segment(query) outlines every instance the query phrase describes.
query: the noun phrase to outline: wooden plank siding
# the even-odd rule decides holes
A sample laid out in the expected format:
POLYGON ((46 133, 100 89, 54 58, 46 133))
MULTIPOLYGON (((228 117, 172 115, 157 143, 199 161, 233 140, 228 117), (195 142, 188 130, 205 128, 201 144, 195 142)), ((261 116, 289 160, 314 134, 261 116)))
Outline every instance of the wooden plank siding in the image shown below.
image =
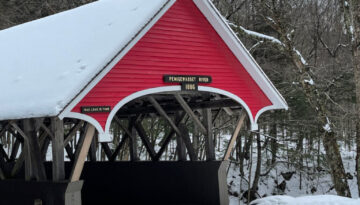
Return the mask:
MULTIPOLYGON (((234 55, 197 7, 191 0, 178 0, 148 32, 115 66, 78 104, 71 112, 80 112, 80 106, 102 106, 107 105, 113 108, 119 101, 135 92, 151 88, 165 86, 175 84, 167 84, 163 82, 163 74, 170 74, 195 75, 211 75, 213 79, 213 83, 204 85, 214 87, 233 93, 245 101, 254 115, 262 108, 272 104, 234 55)), ((89 115, 97 120, 104 129, 109 113, 92 113, 87 115, 89 115)))

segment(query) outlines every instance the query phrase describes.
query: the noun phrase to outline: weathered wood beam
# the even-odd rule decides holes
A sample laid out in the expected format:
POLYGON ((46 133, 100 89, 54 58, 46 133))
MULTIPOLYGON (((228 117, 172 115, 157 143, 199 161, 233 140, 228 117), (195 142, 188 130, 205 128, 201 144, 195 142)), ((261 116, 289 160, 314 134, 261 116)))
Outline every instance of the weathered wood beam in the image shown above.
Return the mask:
POLYGON ((76 134, 78 130, 79 131, 82 127, 83 125, 83 121, 79 121, 79 123, 78 121, 74 127, 70 129, 69 133, 65 136, 64 143, 64 145, 67 145, 73 138, 76 134))
POLYGON ((9 158, 5 150, 4 149, 2 144, 0 144, 0 158, 4 159, 6 162, 9 162, 9 158))
POLYGON ((114 116, 114 119, 118 126, 124 131, 125 131, 125 133, 129 136, 131 136, 131 133, 128 128, 124 127, 121 123, 120 119, 116 116, 114 116))
POLYGON ((129 130, 131 130, 131 135, 129 136, 130 142, 129 144, 130 148, 130 160, 133 161, 138 161, 139 159, 137 151, 137 136, 136 132, 135 123, 136 122, 138 117, 137 118, 133 117, 132 116, 129 120, 129 130))
MULTIPOLYGON (((173 129, 171 129, 169 133, 165 137, 160 149, 156 155, 154 161, 159 161, 159 160, 161 157, 166 148, 175 134, 175 130, 173 129)), ((186 114, 185 112, 182 112, 181 117, 177 116, 175 120, 175 125, 178 126, 184 118, 185 118, 186 114)))
POLYGON ((207 132, 206 128, 204 126, 197 116, 195 114, 187 103, 180 94, 175 94, 174 96, 178 102, 188 115, 192 118, 195 123, 201 130, 205 135, 207 132))
POLYGON ((106 156, 109 160, 110 160, 110 159, 112 156, 112 152, 107 142, 103 142, 101 143, 102 149, 103 149, 106 156))
POLYGON ((237 125, 233 134, 231 138, 227 148, 223 159, 224 161, 229 159, 230 156, 235 143, 240 131, 240 130, 244 124, 245 119, 247 115, 246 116, 246 112, 242 111, 239 118, 237 125))
POLYGON ((126 135, 122 138, 122 139, 120 143, 118 145, 109 159, 110 162, 111 160, 111 162, 115 161, 116 158, 119 153, 120 149, 121 150, 125 143, 127 139, 129 139, 130 136, 126 135))
MULTIPOLYGON (((231 99, 222 99, 218 100, 207 101, 197 102, 189 102, 188 105, 192 110, 207 108, 211 108, 213 109, 217 108, 230 107, 240 107, 239 103, 231 99)), ((155 107, 153 106, 141 106, 141 107, 125 109, 121 109, 117 114, 118 117, 123 116, 134 115, 143 114, 156 113, 157 111, 155 107)), ((176 104, 171 103, 163 107, 163 109, 168 111, 169 112, 175 112, 180 111, 184 108, 180 107, 176 104)))
POLYGON ((6 123, 6 124, 2 129, 0 132, 0 137, 4 135, 7 130, 9 129, 10 125, 10 123, 6 123))
MULTIPOLYGON (((177 144, 176 151, 177 149, 178 159, 180 161, 186 161, 187 157, 186 152, 186 146, 184 141, 182 137, 177 135, 176 138, 177 144)), ((183 136, 185 136, 189 137, 188 135, 188 131, 183 123, 180 123, 179 126, 180 131, 181 131, 183 136)))
POLYGON ((134 123, 135 127, 144 145, 152 160, 154 160, 156 155, 156 153, 153 146, 149 140, 148 136, 147 135, 145 130, 141 124, 141 120, 139 123, 139 121, 134 123))
POLYGON ((204 123, 206 127, 207 131, 207 135, 205 135, 205 147, 207 159, 208 161, 212 161, 216 159, 215 157, 215 153, 214 138, 212 129, 213 125, 212 120, 212 112, 210 108, 206 108, 208 109, 204 109, 203 112, 204 123))
POLYGON ((196 157, 194 149, 190 140, 191 139, 186 138, 186 136, 183 136, 180 130, 179 129, 167 114, 157 101, 151 96, 148 97, 148 98, 150 102, 151 102, 157 111, 170 125, 178 135, 182 137, 186 145, 191 161, 197 160, 196 159, 196 157))
POLYGON ((52 159, 53 157, 52 166, 52 171, 53 181, 61 181, 65 179, 65 174, 64 153, 64 128, 63 121, 56 117, 51 119, 51 131, 45 126, 46 127, 45 131, 51 136, 52 140, 52 159))
POLYGON ((23 121, 24 127, 24 131, 25 147, 27 147, 27 154, 29 154, 29 158, 25 158, 25 163, 27 161, 26 160, 30 160, 30 166, 31 170, 30 175, 30 179, 34 177, 35 178, 39 181, 41 181, 46 180, 46 176, 45 169, 42 158, 41 157, 41 152, 38 138, 37 137, 37 132, 39 128, 37 125, 40 124, 33 119, 27 119, 23 121))
POLYGON ((19 150, 20 144, 21 146, 21 141, 17 138, 16 138, 12 149, 11 152, 10 157, 10 161, 12 162, 13 160, 14 162, 17 156, 17 154, 19 150))
POLYGON ((67 155, 71 162, 72 161, 73 163, 75 156, 73 152, 73 149, 69 143, 65 146, 65 150, 67 154, 67 155))
POLYGON ((87 155, 93 138, 95 133, 95 127, 89 124, 88 124, 87 128, 85 132, 85 137, 83 137, 81 141, 79 140, 78 148, 76 151, 75 155, 75 159, 74 163, 70 176, 70 180, 71 182, 78 181, 80 178, 87 155))

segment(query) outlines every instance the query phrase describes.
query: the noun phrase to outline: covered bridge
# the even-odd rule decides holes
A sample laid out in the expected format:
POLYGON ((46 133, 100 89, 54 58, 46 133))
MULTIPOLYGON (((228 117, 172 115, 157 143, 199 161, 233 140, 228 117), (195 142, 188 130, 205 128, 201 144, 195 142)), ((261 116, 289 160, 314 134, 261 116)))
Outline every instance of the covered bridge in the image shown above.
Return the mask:
POLYGON ((6 148, 0 147, 0 194, 0 204, 7 204, 35 202, 47 204, 80 204, 81 179, 85 180, 82 200, 84 204, 111 203, 115 201, 134 204, 150 202, 160 204, 227 204, 226 181, 224 177, 224 169, 232 147, 244 121, 248 121, 252 130, 258 129, 257 122, 260 115, 266 111, 276 109, 286 109, 288 105, 213 5, 210 0, 101 0, 71 10, 0 31, 0 88, 0 137, 10 136, 12 145, 6 148), (229 114, 237 112, 238 124, 223 158, 216 157, 212 124, 222 109, 229 114), (167 133, 163 133, 161 143, 152 142, 142 122, 147 118, 162 118, 170 128, 167 133), (188 120, 192 122, 203 138, 206 150, 206 162, 199 162, 194 135, 189 135, 188 120), (176 139, 176 159, 181 162, 159 162, 170 141, 176 139), (118 152, 125 147, 129 147, 130 162, 116 164, 118 152), (112 128, 114 123, 122 128, 121 139, 114 147, 109 146, 116 134, 112 128), (143 160, 137 152, 139 141, 146 149, 151 162, 134 162, 143 160), (97 151, 104 152, 106 156, 105 162, 98 162, 97 151), (44 163, 49 149, 51 143, 52 163, 44 163), (65 163, 64 153, 71 160, 65 163), (92 162, 85 163, 87 157, 92 162))

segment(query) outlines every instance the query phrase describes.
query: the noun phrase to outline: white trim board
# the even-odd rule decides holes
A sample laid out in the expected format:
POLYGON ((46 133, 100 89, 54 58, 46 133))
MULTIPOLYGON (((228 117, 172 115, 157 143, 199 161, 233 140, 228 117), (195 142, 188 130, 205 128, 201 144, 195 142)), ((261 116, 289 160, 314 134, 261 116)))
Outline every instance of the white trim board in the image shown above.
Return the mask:
MULTIPOLYGON (((161 86, 163 87, 152 88, 136 92, 128 96, 123 99, 115 106, 114 107, 108 116, 105 128, 105 135, 110 135, 110 129, 111 123, 116 113, 127 103, 140 97, 152 94, 166 92, 170 92, 181 91, 181 86, 161 86)), ((246 111, 249 117, 249 118, 251 125, 251 129, 253 130, 257 130, 258 126, 248 105, 241 98, 234 94, 224 90, 216 88, 205 86, 199 86, 198 89, 199 91, 215 93, 223 95, 228 97, 239 103, 246 111)))

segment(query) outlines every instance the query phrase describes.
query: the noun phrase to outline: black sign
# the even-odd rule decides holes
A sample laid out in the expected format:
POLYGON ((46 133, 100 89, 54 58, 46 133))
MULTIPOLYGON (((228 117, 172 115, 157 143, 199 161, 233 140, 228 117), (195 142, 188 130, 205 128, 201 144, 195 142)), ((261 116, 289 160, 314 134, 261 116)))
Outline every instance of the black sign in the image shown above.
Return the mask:
POLYGON ((84 106, 82 107, 81 108, 81 112, 84 113, 94 113, 109 112, 111 111, 111 107, 109 106, 84 106))
POLYGON ((178 75, 164 75, 164 82, 171 83, 210 83, 212 82, 212 78, 209 76, 196 76, 178 75))
POLYGON ((164 75, 164 82, 169 83, 180 83, 181 85, 181 89, 184 91, 197 91, 198 89, 198 83, 210 83, 212 82, 212 78, 209 76, 196 76, 178 75, 164 75))

